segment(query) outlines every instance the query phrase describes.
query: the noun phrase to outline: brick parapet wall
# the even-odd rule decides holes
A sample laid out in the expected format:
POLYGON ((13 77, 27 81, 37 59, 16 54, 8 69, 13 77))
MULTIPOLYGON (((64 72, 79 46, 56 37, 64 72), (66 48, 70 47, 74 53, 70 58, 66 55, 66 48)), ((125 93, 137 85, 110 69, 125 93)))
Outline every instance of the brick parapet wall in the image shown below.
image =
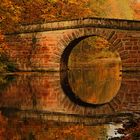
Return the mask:
MULTIPOLYGON (((97 18, 83 18, 81 19, 76 19, 65 21, 56 21, 44 23, 28 24, 23 25, 18 27, 16 31, 12 34, 19 33, 23 33, 38 32, 47 31, 58 30, 71 29, 87 27, 105 28, 112 29, 132 30, 139 30, 140 32, 140 25, 138 20, 131 20, 115 19, 97 18)), ((6 33, 9 34, 11 33, 6 33)))

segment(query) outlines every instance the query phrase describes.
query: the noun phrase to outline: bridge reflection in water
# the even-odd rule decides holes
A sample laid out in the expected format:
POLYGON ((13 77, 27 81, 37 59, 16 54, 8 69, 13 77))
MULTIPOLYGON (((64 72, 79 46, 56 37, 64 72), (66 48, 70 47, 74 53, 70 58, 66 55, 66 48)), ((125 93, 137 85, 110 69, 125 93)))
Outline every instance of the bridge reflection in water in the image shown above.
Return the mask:
POLYGON ((120 76, 115 71, 112 73, 116 74, 116 77, 111 77, 114 75, 108 75, 107 70, 105 76, 106 80, 103 84, 104 77, 102 72, 102 75, 96 75, 96 69, 95 72, 95 76, 93 73, 93 77, 89 74, 94 72, 89 70, 83 71, 78 70, 78 74, 76 74, 76 79, 74 79, 74 71, 69 71, 68 75, 63 75, 67 73, 61 73, 61 82, 59 73, 28 73, 12 75, 6 75, 2 77, 5 81, 7 78, 7 83, 1 84, 0 91, 0 108, 3 113, 7 114, 15 114, 21 117, 40 117, 46 120, 57 120, 67 122, 82 122, 86 124, 91 124, 104 123, 114 121, 124 116, 127 117, 132 117, 134 112, 140 112, 140 94, 139 96, 140 88, 138 85, 140 84, 140 75, 136 75, 131 76, 126 74, 122 74, 122 81, 120 76), (76 92, 75 96, 73 96, 73 92, 69 92, 69 89, 76 92), (82 84, 86 84, 87 92, 85 90, 85 86, 82 84), (81 80, 80 74, 84 74, 83 75, 81 80), (89 80, 85 81, 89 75, 89 80), (69 82, 69 86, 67 79, 69 76, 69 82), (97 80, 97 82, 91 79, 93 78, 97 80), (83 78, 86 74, 86 79, 83 78), (110 90, 107 95, 107 90, 110 90), (63 92, 67 90, 66 94, 63 92), (116 95, 116 90, 118 92, 116 95), (86 94, 83 93, 86 92, 86 94))
MULTIPOLYGON (((140 112, 140 86, 139 88, 140 80, 140 74, 136 73, 137 74, 130 75, 125 73, 121 73, 120 70, 112 65, 112 70, 110 71, 109 69, 103 70, 100 66, 100 70, 96 67, 89 69, 75 69, 77 70, 72 69, 67 72, 57 73, 17 73, 13 75, 1 75, 0 94, 0 108, 1 114, 10 120, 10 122, 15 118, 19 120, 13 121, 14 125, 16 124, 16 128, 20 122, 26 119, 39 121, 40 122, 39 126, 42 126, 42 122, 49 121, 78 123, 88 125, 96 125, 109 123, 114 122, 120 122, 132 119, 136 117, 138 112, 140 112)), ((107 130, 101 126, 100 126, 100 131, 107 130)), ((31 128, 34 125, 29 123, 31 128)), ((8 124, 11 125, 12 123, 8 124)))

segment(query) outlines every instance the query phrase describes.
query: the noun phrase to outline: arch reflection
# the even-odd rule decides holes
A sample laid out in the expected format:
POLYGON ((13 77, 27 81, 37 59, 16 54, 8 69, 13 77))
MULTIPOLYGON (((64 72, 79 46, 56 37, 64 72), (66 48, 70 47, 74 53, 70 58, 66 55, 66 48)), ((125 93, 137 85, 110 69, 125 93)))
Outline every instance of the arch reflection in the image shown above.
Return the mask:
POLYGON ((120 68, 121 70, 121 66, 120 62, 116 61, 111 61, 107 63, 101 62, 103 64, 99 65, 94 65, 90 68, 84 68, 72 69, 66 72, 63 72, 63 74, 61 74, 62 83, 61 83, 65 93, 68 95, 71 100, 78 104, 82 105, 95 106, 104 104, 110 102, 116 95, 120 88, 121 84, 121 73, 120 68))

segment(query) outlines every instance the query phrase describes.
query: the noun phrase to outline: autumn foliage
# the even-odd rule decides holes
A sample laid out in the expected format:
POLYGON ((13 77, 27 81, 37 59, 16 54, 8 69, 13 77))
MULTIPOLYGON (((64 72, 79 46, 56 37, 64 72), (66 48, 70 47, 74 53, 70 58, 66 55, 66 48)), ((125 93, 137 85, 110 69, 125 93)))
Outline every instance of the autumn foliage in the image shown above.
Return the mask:
POLYGON ((3 1, 1 6, 0 9, 0 16, 1 22, 4 25, 8 22, 10 21, 10 23, 15 22, 23 22, 27 23, 34 22, 38 22, 46 20, 48 21, 53 20, 60 20, 65 19, 78 18, 90 16, 91 12, 90 8, 88 7, 89 1, 89 0, 47 0, 23 0, 19 1, 15 0, 1 0, 3 1))

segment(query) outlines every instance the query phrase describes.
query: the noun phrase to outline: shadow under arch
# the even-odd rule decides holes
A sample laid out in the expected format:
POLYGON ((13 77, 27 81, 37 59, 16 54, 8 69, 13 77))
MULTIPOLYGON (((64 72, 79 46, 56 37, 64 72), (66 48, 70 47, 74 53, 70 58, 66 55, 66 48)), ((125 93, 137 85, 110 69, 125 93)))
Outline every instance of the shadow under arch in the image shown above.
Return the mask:
POLYGON ((64 71, 60 72, 60 78, 61 86, 64 92, 69 99, 76 104, 81 106, 88 107, 94 107, 95 108, 100 107, 106 104, 107 104, 109 103, 99 104, 94 104, 88 103, 83 101, 77 96, 76 95, 72 90, 72 88, 70 86, 68 78, 68 71, 64 71))
POLYGON ((95 36, 97 35, 90 35, 88 36, 83 36, 75 39, 70 42, 63 52, 61 56, 60 65, 60 71, 63 71, 68 70, 68 60, 71 53, 74 47, 76 47, 77 44, 81 41, 89 37, 95 36))
MULTIPOLYGON (((117 51, 113 49, 115 48, 113 47, 115 47, 109 39, 106 39, 106 37, 100 35, 92 34, 91 35, 87 35, 76 38, 70 41, 70 43, 66 46, 65 47, 65 48, 62 54, 61 53, 60 64, 60 71, 64 71, 69 69, 68 67, 68 63, 69 57, 74 47, 75 48, 78 44, 78 43, 82 42, 81 41, 90 37, 98 37, 108 42, 109 45, 110 43, 110 47, 107 49, 112 52, 113 52, 117 51)), ((120 54, 117 50, 118 53, 118 56, 120 59, 121 60, 120 54)))
MULTIPOLYGON (((68 63, 69 57, 74 47, 76 47, 77 44, 81 41, 89 37, 93 37, 96 36, 101 38, 105 40, 112 46, 113 46, 112 43, 111 43, 106 39, 102 36, 91 34, 93 35, 84 36, 77 38, 71 41, 68 45, 63 52, 62 57, 61 55, 61 59, 60 70, 61 70, 60 77, 61 85, 64 92, 69 98, 72 101, 77 104, 81 106, 90 107, 97 107, 102 106, 109 103, 110 102, 100 103, 102 104, 89 103, 85 102, 78 97, 73 91, 70 85, 68 77, 68 72, 69 68, 68 67, 68 63)), ((119 57, 120 59, 120 56, 119 57)))

